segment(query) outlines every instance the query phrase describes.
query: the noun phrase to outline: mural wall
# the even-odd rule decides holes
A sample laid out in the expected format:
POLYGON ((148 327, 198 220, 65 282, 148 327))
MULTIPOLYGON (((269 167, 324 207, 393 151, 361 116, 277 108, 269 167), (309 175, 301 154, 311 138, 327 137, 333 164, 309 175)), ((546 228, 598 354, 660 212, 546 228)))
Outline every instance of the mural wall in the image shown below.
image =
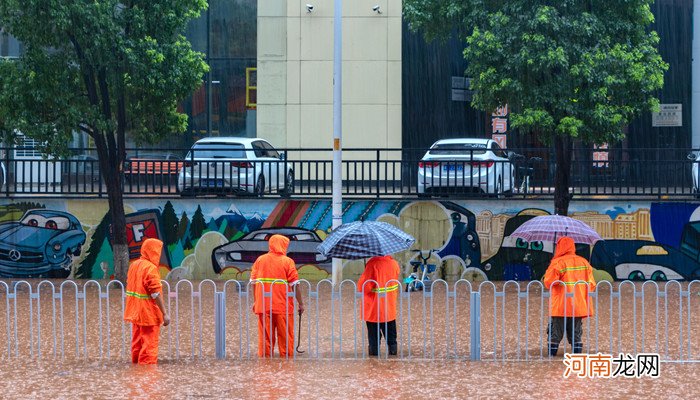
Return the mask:
MULTIPOLYGON (((290 237, 289 256, 295 260, 301 276, 312 281, 330 277, 331 261, 314 251, 331 228, 331 201, 232 199, 210 199, 167 200, 141 199, 127 200, 127 228, 131 259, 138 258, 140 245, 146 238, 157 237, 167 245, 159 267, 162 277, 169 279, 247 279, 254 260, 267 251, 267 237, 276 233, 290 237)), ((344 221, 377 220, 392 223, 417 238, 414 250, 433 251, 429 262, 438 265, 432 278, 484 280, 528 280, 541 278, 551 258, 554 245, 550 242, 528 242, 510 237, 513 231, 529 219, 552 212, 550 202, 491 201, 350 201, 343 203, 344 221)), ((578 245, 576 252, 591 260, 598 279, 668 280, 700 278, 700 204, 639 202, 612 206, 601 202, 574 202, 570 208, 570 216, 586 223, 596 230, 604 240, 592 246, 578 245)), ((6 202, 0 206, 0 277, 13 278, 41 277, 85 279, 111 279, 113 275, 110 224, 106 200, 48 200, 40 202, 6 202)), ((343 278, 357 279, 364 268, 364 260, 344 262, 343 278)), ((411 268, 410 262, 418 260, 417 252, 408 251, 394 255, 408 274, 411 268)))

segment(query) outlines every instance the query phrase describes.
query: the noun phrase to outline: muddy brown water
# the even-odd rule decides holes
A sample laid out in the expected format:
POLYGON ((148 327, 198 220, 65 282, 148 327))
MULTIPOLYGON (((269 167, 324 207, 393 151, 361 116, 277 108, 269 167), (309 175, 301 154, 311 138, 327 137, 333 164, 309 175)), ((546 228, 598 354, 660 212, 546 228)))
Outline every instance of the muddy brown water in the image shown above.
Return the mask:
MULTIPOLYGON (((178 297, 169 297, 173 324, 161 332, 160 365, 155 368, 132 366, 127 362, 129 327, 121 324, 121 292, 111 289, 109 303, 105 297, 101 302, 94 286, 87 289, 85 302, 75 296, 72 286, 64 286, 63 318, 59 299, 54 299, 49 286, 44 284, 40 293, 41 318, 37 318, 37 300, 32 301, 33 321, 29 321, 29 293, 24 285, 17 288, 17 341, 14 330, 14 299, 8 299, 0 289, 0 381, 4 382, 3 398, 77 398, 94 396, 108 398, 259 398, 394 397, 436 397, 535 398, 558 395, 574 398, 590 398, 613 389, 622 397, 659 396, 685 398, 699 388, 700 364, 663 363, 660 379, 595 379, 561 378, 565 368, 560 355, 553 360, 546 357, 547 300, 535 285, 527 295, 519 295, 517 285, 506 285, 503 297, 496 298, 490 284, 482 287, 481 322, 481 362, 470 362, 470 296, 466 284, 448 296, 442 284, 435 287, 430 298, 419 292, 403 296, 398 324, 401 360, 361 359, 366 342, 364 325, 355 318, 361 314, 361 303, 346 286, 331 307, 330 285, 319 285, 318 300, 305 294, 307 311, 303 317, 301 349, 307 351, 292 360, 256 360, 257 326, 249 304, 227 285, 227 360, 215 360, 212 284, 193 285, 199 296, 193 298, 188 284, 178 286, 178 297), (7 307, 9 303, 10 326, 8 347, 7 307), (41 343, 41 359, 37 360, 37 343, 41 343)), ((666 297, 657 298, 654 286, 636 287, 637 298, 629 284, 620 288, 621 297, 614 297, 603 284, 598 299, 598 316, 584 322, 584 344, 589 352, 659 352, 667 360, 700 360, 700 333, 694 332, 700 321, 700 286, 670 286, 666 297), (681 290, 689 295, 681 298, 681 290)), ((496 291, 503 291, 503 283, 496 283, 496 291)), ((521 294, 527 283, 520 283, 521 294)))

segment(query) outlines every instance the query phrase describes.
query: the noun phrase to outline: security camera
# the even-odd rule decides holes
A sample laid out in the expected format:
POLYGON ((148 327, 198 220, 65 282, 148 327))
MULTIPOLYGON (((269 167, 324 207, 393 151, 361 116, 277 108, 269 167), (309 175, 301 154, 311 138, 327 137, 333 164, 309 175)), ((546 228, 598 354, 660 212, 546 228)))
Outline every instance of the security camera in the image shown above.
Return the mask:
POLYGON ((380 14, 382 13, 380 5, 375 5, 376 6, 372 7, 372 10, 377 13, 380 14))
POLYGON ((308 13, 309 13, 313 12, 314 8, 314 5, 310 4, 306 4, 306 8, 308 13))

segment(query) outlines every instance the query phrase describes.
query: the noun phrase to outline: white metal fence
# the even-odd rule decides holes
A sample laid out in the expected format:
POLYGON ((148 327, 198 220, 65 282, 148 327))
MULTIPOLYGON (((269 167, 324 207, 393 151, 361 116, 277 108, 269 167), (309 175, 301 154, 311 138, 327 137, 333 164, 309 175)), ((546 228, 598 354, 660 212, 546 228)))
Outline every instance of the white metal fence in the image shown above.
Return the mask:
MULTIPOLYGON (((541 282, 490 282, 474 283, 462 280, 450 284, 438 279, 424 292, 404 292, 401 282, 397 305, 398 354, 390 357, 384 342, 379 358, 420 359, 521 360, 551 360, 547 350, 550 295, 541 282)), ((0 282, 0 357, 128 359, 131 328, 122 320, 126 294, 121 282, 82 281, 0 282)), ((595 315, 583 321, 583 351, 587 353, 659 353, 663 361, 700 361, 700 334, 693 331, 700 326, 700 281, 655 283, 625 281, 618 283, 601 282, 590 295, 595 315)), ((223 282, 182 280, 176 283, 163 282, 166 305, 171 315, 171 324, 161 330, 160 357, 168 359, 199 358, 248 359, 257 357, 257 318, 252 311, 254 282, 229 281, 223 282)), ((335 286, 327 279, 314 284, 303 279, 294 289, 301 290, 306 308, 301 323, 295 313, 295 343, 304 353, 291 353, 288 357, 296 359, 359 359, 368 357, 366 326, 362 320, 364 301, 354 282, 347 280, 335 286)), ((286 300, 297 303, 293 293, 286 300)))

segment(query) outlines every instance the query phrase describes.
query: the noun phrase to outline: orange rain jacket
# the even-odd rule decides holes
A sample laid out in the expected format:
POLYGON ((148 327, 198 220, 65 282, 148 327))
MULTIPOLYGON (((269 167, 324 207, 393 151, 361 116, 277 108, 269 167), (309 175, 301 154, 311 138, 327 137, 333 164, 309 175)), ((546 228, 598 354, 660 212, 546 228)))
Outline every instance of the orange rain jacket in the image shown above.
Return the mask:
POLYGON ((364 292, 364 320, 370 322, 388 322, 396 319, 397 307, 397 302, 400 286, 398 281, 400 270, 398 263, 389 255, 383 256, 372 257, 367 263, 364 271, 357 283, 358 292, 364 292))
POLYGON ((163 243, 157 239, 150 238, 145 240, 141 248, 141 257, 130 265, 127 276, 126 301, 124 320, 136 325, 149 326, 160 326, 163 322, 163 316, 161 312, 158 308, 152 295, 162 291, 160 276, 158 270, 158 266, 160 262, 163 243))
POLYGON ((569 237, 562 237, 557 242, 554 256, 544 276, 544 285, 551 290, 550 309, 550 316, 561 317, 586 317, 594 315, 593 308, 588 293, 595 290, 596 283, 593 276, 592 267, 585 258, 576 255, 574 241, 569 237), (574 293, 573 298, 565 298, 565 287, 567 293, 574 293), (557 280, 562 282, 552 286, 557 280), (575 284, 581 280, 589 285, 583 283, 575 284))
POLYGON ((286 255, 290 239, 281 235, 273 235, 269 240, 269 252, 257 258, 253 265, 250 277, 251 281, 256 280, 263 283, 255 283, 255 301, 253 311, 257 314, 270 314, 285 314, 285 305, 287 305, 287 314, 294 314, 294 297, 287 297, 287 293, 292 292, 291 288, 294 283, 298 281, 298 275, 294 261, 286 255), (263 286, 266 293, 272 291, 272 297, 268 297, 263 303, 263 286))

